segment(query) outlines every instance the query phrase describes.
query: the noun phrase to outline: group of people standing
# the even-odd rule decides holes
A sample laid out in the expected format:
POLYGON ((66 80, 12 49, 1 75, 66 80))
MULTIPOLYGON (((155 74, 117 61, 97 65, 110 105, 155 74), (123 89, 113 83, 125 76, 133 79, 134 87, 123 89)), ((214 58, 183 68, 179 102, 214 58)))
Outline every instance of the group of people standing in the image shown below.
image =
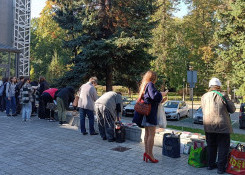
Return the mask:
MULTIPOLYGON (((31 113, 35 105, 34 100, 39 101, 38 117, 41 119, 50 118, 54 118, 54 111, 47 109, 47 103, 57 103, 59 122, 61 125, 66 123, 66 111, 69 107, 70 103, 76 104, 75 106, 79 108, 80 116, 80 125, 82 135, 88 135, 85 125, 85 118, 88 117, 89 121, 89 131, 90 135, 100 135, 102 139, 111 142, 115 140, 115 136, 114 129, 116 121, 120 121, 122 114, 122 98, 121 93, 111 91, 103 94, 99 99, 95 87, 98 83, 97 77, 91 77, 88 82, 82 85, 76 95, 73 87, 67 87, 59 89, 55 88, 50 88, 44 77, 40 77, 38 84, 32 84, 29 78, 20 77, 18 83, 16 77, 11 77, 9 81, 6 77, 0 83, 0 110, 4 112, 5 108, 7 116, 16 116, 21 105, 22 110, 22 117, 23 121, 30 120, 31 113), (94 125, 95 116, 97 116, 98 122, 99 133, 95 132, 94 125), (38 94, 36 98, 34 92, 38 94)), ((208 171, 218 167, 218 173, 221 174, 225 172, 230 142, 230 135, 232 132, 232 127, 229 114, 235 112, 235 108, 234 104, 225 93, 222 92, 220 79, 212 78, 209 83, 209 88, 208 92, 204 94, 201 100, 201 106, 203 110, 203 122, 207 141, 208 153, 208 171), (216 162, 217 151, 218 153, 218 162, 216 162)), ((167 92, 159 92, 155 86, 157 79, 156 73, 150 70, 145 73, 141 82, 139 93, 139 99, 151 105, 151 110, 149 116, 144 116, 136 112, 132 121, 139 126, 145 128, 145 138, 144 136, 145 152, 142 159, 147 162, 149 160, 155 164, 159 161, 154 158, 153 151, 154 140, 156 128, 158 124, 157 117, 158 105, 166 100, 167 92)))
POLYGON ((18 81, 16 77, 11 77, 9 82, 7 79, 3 79, 3 82, 0 82, 0 97, 1 103, 0 108, 2 112, 6 109, 7 116, 16 116, 22 112, 22 121, 29 121, 32 113, 36 107, 38 108, 37 112, 39 119, 50 119, 50 121, 55 121, 54 112, 56 108, 50 109, 47 105, 52 104, 57 107, 59 124, 62 125, 67 123, 66 118, 66 112, 69 108, 71 103, 74 103, 75 95, 77 100, 77 105, 74 105, 79 108, 80 116, 80 125, 82 135, 87 135, 88 133, 85 126, 85 118, 88 117, 89 121, 89 135, 96 135, 100 134, 102 139, 111 142, 115 140, 115 132, 114 134, 115 121, 121 120, 122 112, 122 98, 121 93, 117 93, 112 91, 103 94, 99 99, 95 87, 98 83, 97 77, 91 77, 88 82, 81 86, 76 94, 74 88, 69 86, 59 89, 55 88, 51 88, 45 78, 46 77, 40 77, 38 83, 34 84, 31 82, 29 78, 20 77, 18 81), (99 133, 96 132, 94 126, 94 122, 97 115, 98 123, 99 133), (1 87, 3 87, 3 92, 1 95, 1 87))
MULTIPOLYGON (((32 110, 32 102, 33 104, 35 98, 34 96, 34 92, 35 90, 33 89, 29 78, 20 77, 18 80, 16 77, 10 77, 10 79, 8 78, 3 78, 0 82, 0 109, 2 112, 6 111, 6 115, 9 116, 16 116, 20 113, 22 108, 22 118, 24 121, 29 120, 32 112, 34 113, 36 110, 34 107, 32 110)), ((37 87, 38 82, 32 82, 33 86, 35 83, 37 87)))

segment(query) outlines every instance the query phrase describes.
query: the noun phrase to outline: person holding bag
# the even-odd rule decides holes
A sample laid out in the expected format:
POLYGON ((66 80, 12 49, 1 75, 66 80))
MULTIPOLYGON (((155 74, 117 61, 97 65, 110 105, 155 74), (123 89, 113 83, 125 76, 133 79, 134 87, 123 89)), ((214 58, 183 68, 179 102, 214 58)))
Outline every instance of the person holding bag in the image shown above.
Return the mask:
POLYGON ((156 127, 158 123, 157 119, 157 115, 158 107, 159 103, 162 102, 163 98, 166 94, 165 92, 160 92, 156 89, 154 84, 155 84, 157 80, 157 76, 155 72, 154 72, 150 70, 144 74, 140 87, 139 92, 139 97, 138 102, 139 102, 150 105, 150 110, 148 115, 145 115, 141 113, 142 111, 136 109, 135 112, 133 120, 134 124, 135 123, 140 127, 144 127, 145 129, 145 135, 144 139, 145 147, 145 152, 143 156, 143 160, 147 162, 148 162, 149 159, 152 163, 156 163, 159 161, 153 157, 153 149, 155 133, 156 127))
POLYGON ((218 168, 217 174, 223 174, 225 171, 229 151, 230 143, 230 134, 233 132, 229 113, 234 113, 236 109, 233 102, 232 103, 228 96, 221 91, 221 81, 217 78, 212 78, 209 83, 209 91, 202 96, 201 101, 201 105, 203 112, 203 121, 206 138, 208 151, 208 170, 211 170, 215 168, 218 168), (218 152, 218 162, 216 166, 216 162, 217 150, 218 152))

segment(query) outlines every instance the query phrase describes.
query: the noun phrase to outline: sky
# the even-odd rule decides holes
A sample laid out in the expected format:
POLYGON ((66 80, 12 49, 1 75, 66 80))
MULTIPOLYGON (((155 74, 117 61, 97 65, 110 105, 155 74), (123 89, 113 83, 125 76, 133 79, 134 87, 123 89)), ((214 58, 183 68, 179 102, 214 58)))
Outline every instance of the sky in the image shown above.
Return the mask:
MULTIPOLYGON (((46 0, 31 0, 31 18, 39 17, 40 15, 40 13, 45 6, 46 4, 45 5, 46 0)), ((180 7, 180 11, 176 12, 174 15, 177 17, 181 18, 185 15, 187 14, 188 10, 187 11, 187 7, 183 2, 178 6, 180 7)))
POLYGON ((40 15, 40 13, 45 6, 46 5, 45 1, 46 3, 46 0, 31 0, 31 18, 39 17, 40 15))

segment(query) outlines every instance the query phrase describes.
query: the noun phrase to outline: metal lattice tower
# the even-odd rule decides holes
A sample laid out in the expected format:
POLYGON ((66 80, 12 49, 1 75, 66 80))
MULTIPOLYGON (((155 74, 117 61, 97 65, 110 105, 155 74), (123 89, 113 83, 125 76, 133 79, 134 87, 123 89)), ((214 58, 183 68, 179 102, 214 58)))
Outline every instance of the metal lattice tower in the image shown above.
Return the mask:
POLYGON ((17 66, 19 70, 18 71, 18 75, 21 76, 29 76, 30 68, 30 31, 31 11, 31 0, 14 0, 14 6, 15 4, 14 11, 14 39, 14 45, 17 49, 21 50, 21 52, 17 66))

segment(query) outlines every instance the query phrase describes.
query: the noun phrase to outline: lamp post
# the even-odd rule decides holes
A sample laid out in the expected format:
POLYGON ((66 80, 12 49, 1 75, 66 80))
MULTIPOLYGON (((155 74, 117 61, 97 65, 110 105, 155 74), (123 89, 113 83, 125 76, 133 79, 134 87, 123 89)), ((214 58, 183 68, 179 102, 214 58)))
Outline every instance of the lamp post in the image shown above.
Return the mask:
POLYGON ((185 101, 185 78, 183 78, 183 101, 185 101))

